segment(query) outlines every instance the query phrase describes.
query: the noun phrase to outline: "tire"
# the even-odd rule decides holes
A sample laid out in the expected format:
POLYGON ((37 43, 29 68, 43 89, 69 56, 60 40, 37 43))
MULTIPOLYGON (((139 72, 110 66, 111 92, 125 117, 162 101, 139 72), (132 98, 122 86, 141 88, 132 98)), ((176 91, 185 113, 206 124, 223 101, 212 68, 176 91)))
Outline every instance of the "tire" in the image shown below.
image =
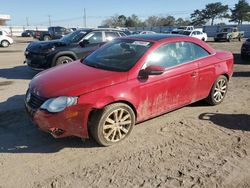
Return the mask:
POLYGON ((205 99, 209 104, 213 106, 216 105, 220 104, 224 99, 226 95, 228 88, 228 79, 224 76, 222 75, 218 77, 213 85, 213 86, 210 92, 208 97, 205 99))
POLYGON ((49 35, 44 35, 43 38, 44 41, 48 41, 52 39, 51 38, 49 35))
POLYGON ((227 40, 227 42, 231 42, 231 38, 230 36, 227 40))
POLYGON ((93 121, 90 122, 89 129, 91 133, 91 134, 96 141, 98 143, 103 146, 110 146, 115 144, 121 141, 127 137, 130 134, 135 123, 135 115, 133 110, 127 105, 123 103, 115 103, 107 106, 102 110, 97 111, 93 116, 93 121))
POLYGON ((241 54, 241 60, 245 60, 244 61, 248 59, 246 55, 241 54))
POLYGON ((4 47, 8 47, 10 45, 9 41, 5 40, 2 40, 1 42, 1 46, 4 47))
POLYGON ((205 42, 205 38, 201 38, 203 39, 201 40, 205 42))
POLYGON ((75 60, 73 60, 73 59, 67 56, 62 56, 58 58, 57 59, 53 65, 54 66, 56 66, 64 64, 69 63, 75 60))
POLYGON ((240 38, 239 36, 238 41, 241 41, 241 37, 240 38))
POLYGON ((220 41, 218 39, 214 39, 215 43, 216 42, 220 41))

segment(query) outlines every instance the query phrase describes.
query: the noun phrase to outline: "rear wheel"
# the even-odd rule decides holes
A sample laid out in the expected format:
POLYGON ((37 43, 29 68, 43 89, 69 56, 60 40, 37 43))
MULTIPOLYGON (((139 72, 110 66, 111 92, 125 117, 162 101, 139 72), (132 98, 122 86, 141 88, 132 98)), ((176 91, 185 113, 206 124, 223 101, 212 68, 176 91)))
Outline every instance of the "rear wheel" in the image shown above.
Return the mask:
POLYGON ((205 38, 202 38, 202 41, 205 41, 205 38))
POLYGON ((218 77, 215 82, 210 92, 208 98, 207 96, 206 100, 210 105, 217 105, 221 103, 224 99, 226 95, 228 88, 228 81, 226 77, 222 75, 218 77))
POLYGON ((8 47, 10 44, 7 40, 4 40, 1 42, 1 46, 4 47, 8 47))
POLYGON ((51 38, 49 35, 45 35, 43 38, 44 41, 48 41, 52 39, 51 38))
POLYGON ((103 110, 98 111, 94 114, 92 123, 91 123, 89 129, 90 127, 91 134, 97 142, 101 145, 106 146, 110 146, 115 144, 121 141, 127 137, 130 133, 135 123, 135 115, 132 109, 127 105, 123 103, 117 103, 106 106, 103 110))
POLYGON ((241 37, 240 38, 239 36, 238 41, 241 41, 241 37))
POLYGON ((73 59, 67 56, 62 56, 58 58, 57 59, 53 66, 55 66, 65 64, 73 61, 73 59))

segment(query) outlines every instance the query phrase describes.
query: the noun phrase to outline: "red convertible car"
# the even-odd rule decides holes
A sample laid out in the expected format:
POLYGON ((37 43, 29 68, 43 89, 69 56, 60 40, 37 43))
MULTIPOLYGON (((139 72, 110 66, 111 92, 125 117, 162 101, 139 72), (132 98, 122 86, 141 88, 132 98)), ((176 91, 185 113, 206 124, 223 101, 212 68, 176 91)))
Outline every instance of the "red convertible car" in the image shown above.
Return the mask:
POLYGON ((217 51, 212 48, 206 43, 192 37, 176 35, 153 34, 155 35, 136 35, 117 39, 105 45, 88 56, 84 59, 80 60, 44 71, 34 77, 29 86, 25 99, 26 109, 31 116, 33 121, 41 130, 49 132, 55 137, 75 136, 88 139, 90 133, 98 143, 105 146, 113 145, 127 137, 136 123, 140 122, 200 100, 205 99, 209 104, 214 105, 220 104, 225 97, 228 89, 228 82, 233 73, 233 57, 232 53, 223 51, 217 51))

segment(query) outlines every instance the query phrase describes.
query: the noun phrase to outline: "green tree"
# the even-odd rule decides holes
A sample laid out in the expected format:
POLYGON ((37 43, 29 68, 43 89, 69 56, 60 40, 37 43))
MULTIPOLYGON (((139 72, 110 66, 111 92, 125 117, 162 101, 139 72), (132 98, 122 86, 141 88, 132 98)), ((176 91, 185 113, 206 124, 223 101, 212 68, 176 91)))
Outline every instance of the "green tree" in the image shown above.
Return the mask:
POLYGON ((176 18, 175 25, 178 26, 186 26, 191 25, 191 24, 190 20, 186 19, 185 20, 182 18, 178 18, 177 20, 176 18))
POLYGON ((222 3, 221 2, 217 2, 215 3, 211 3, 206 5, 205 9, 199 10, 195 10, 191 15, 192 23, 195 25, 202 25, 206 23, 207 21, 211 20, 211 25, 214 25, 214 20, 220 18, 228 18, 228 5, 222 5, 222 3))
POLYGON ((158 26, 158 23, 159 17, 155 16, 149 16, 145 21, 146 26, 153 27, 158 26))
POLYGON ((175 17, 171 16, 166 16, 168 17, 160 17, 158 20, 158 26, 173 26, 175 23, 175 17))
POLYGON ((207 4, 205 10, 206 10, 205 13, 206 18, 211 20, 211 25, 215 24, 214 23, 214 20, 218 18, 227 18, 228 16, 228 9, 229 11, 228 5, 222 5, 222 3, 220 2, 215 2, 217 3, 213 3, 207 4))
POLYGON ((125 25, 127 27, 137 27, 144 26, 144 23, 140 20, 138 16, 134 14, 133 14, 127 18, 125 25))
POLYGON ((201 10, 196 9, 191 15, 190 18, 191 16, 191 21, 192 25, 198 26, 203 25, 209 20, 206 18, 206 14, 204 9, 200 11, 201 10))
POLYGON ((234 5, 236 6, 232 9, 231 10, 231 14, 232 12, 230 22, 234 22, 240 24, 242 24, 244 20, 245 21, 250 21, 250 7, 249 3, 245 0, 239 0, 237 4, 234 5))
POLYGON ((126 16, 122 15, 118 16, 118 26, 123 27, 125 26, 127 20, 126 16))

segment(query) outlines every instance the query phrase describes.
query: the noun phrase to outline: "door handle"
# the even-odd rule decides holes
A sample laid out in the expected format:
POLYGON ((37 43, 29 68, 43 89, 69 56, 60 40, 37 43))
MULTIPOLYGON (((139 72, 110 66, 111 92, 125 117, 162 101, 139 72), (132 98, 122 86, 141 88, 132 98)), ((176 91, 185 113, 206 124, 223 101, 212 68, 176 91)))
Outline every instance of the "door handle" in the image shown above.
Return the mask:
POLYGON ((193 77, 197 77, 198 73, 199 72, 195 71, 191 73, 192 78, 193 77))

